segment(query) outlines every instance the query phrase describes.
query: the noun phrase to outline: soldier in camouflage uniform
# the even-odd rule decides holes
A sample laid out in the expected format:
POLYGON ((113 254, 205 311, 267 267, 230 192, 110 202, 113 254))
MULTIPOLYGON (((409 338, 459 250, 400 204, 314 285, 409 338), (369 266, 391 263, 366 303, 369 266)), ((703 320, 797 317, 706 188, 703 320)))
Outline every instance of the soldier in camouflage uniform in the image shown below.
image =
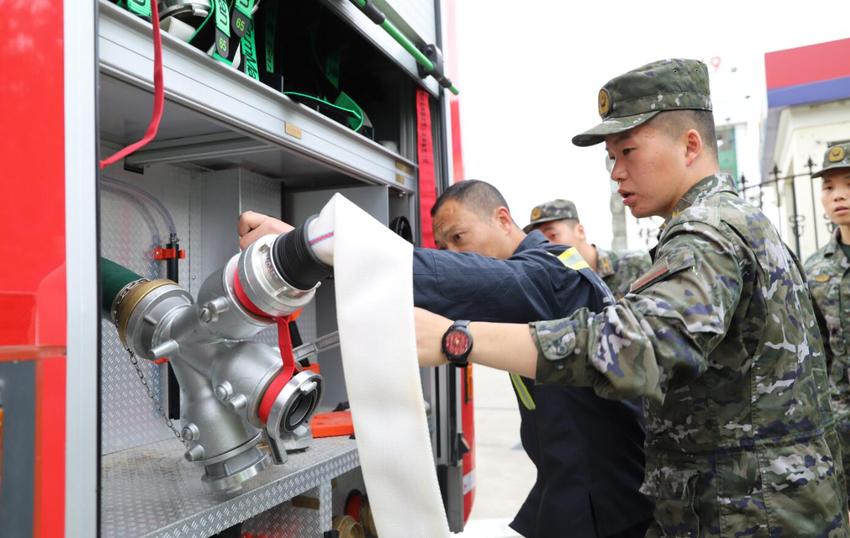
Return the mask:
POLYGON ((650 267, 651 261, 647 253, 642 251, 633 251, 615 252, 602 249, 593 244, 587 243, 584 228, 580 222, 574 203, 568 200, 558 199, 535 206, 531 212, 530 222, 524 229, 525 234, 537 228, 553 243, 575 247, 593 270, 600 276, 618 300, 627 294, 633 281, 650 267))
POLYGON ((836 421, 836 426, 842 445, 845 469, 850 468, 850 377, 850 287, 850 143, 832 145, 825 153, 823 168, 812 177, 822 177, 821 188, 821 202, 829 218, 837 227, 829 243, 820 249, 806 261, 805 268, 809 287, 815 302, 824 316, 828 332, 824 337, 832 353, 831 363, 827 366, 832 390, 832 406, 836 421))
MULTIPOLYGON (((599 93, 600 125, 573 138, 574 144, 585 146, 603 142, 614 163, 611 176, 635 217, 658 215, 665 218, 650 270, 633 284, 629 295, 596 315, 582 309, 566 319, 522 325, 475 323, 468 325, 474 342, 469 360, 536 378, 537 382, 591 387, 600 395, 616 399, 645 395, 647 428, 645 492, 656 500, 655 520, 647 536, 771 537, 848 536, 843 466, 828 397, 824 350, 801 268, 765 215, 737 196, 730 176, 718 173, 707 69, 700 61, 666 60, 644 66, 609 81, 599 93)), ((442 364, 439 340, 451 321, 417 310, 417 341, 421 365, 442 364)))

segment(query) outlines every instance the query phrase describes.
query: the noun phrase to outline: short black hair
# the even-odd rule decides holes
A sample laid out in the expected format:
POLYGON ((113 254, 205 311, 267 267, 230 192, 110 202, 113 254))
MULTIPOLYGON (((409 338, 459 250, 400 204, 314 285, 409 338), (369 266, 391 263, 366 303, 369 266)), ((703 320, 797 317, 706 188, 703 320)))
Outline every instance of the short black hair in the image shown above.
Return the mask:
POLYGON ((716 158, 718 154, 717 138, 716 135, 714 118, 712 111, 698 110, 676 110, 664 111, 660 113, 652 120, 655 125, 666 132, 671 136, 678 136, 689 129, 695 129, 700 133, 703 143, 711 152, 716 158))
POLYGON ((432 218, 446 201, 453 200, 482 216, 489 217, 496 208, 501 207, 509 208, 504 196, 492 185, 483 181, 471 179, 462 181, 452 185, 442 193, 436 201, 430 212, 432 218))

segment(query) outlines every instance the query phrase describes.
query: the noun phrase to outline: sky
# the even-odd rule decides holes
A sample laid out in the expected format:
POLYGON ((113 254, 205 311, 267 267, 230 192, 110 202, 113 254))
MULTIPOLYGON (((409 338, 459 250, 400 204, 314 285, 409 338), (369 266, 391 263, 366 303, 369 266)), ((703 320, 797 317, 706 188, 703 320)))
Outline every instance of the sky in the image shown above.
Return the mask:
MULTIPOLYGON (((603 145, 583 149, 571 145, 571 137, 599 123, 596 100, 599 88, 610 79, 633 68, 666 57, 698 58, 708 63, 717 114, 717 97, 733 99, 755 93, 739 103, 760 115, 765 104, 763 53, 850 37, 846 1, 828 0, 787 1, 719 0, 704 3, 651 0, 636 1, 496 0, 454 0, 457 26, 458 68, 453 78, 459 89, 465 178, 489 181, 504 193, 517 223, 524 226, 534 205, 553 198, 568 198, 575 202, 591 241, 606 248, 611 242, 609 199, 612 183, 607 176, 603 145), (744 79, 722 75, 734 68, 748 74, 744 79)), ((823 61, 850 61, 845 58, 827 58, 823 61)))

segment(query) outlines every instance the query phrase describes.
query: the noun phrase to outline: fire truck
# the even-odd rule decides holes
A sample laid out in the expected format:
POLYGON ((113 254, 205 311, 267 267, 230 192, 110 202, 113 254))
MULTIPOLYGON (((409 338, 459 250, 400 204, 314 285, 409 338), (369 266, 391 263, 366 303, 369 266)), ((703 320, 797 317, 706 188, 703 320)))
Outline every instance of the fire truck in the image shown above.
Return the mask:
MULTIPOLYGON (((432 247, 429 210, 439 192, 462 177, 457 89, 453 81, 452 0, 101 0, 89 1, 7 2, 3 16, 2 83, 4 195, 2 212, 4 265, 0 272, 0 533, 4 536, 360 536, 374 534, 355 438, 345 420, 347 397, 338 345, 333 282, 325 283, 299 305, 300 316, 256 321, 275 307, 258 299, 263 286, 261 248, 240 253, 236 225, 239 214, 252 209, 298 225, 338 192, 410 242, 432 247), (268 357, 291 348, 296 369, 287 373, 268 357), (202 354, 218 366, 204 370, 191 361, 202 354), (180 318, 184 305, 197 305, 195 319, 180 318), (205 334, 228 344, 209 347, 205 334), (249 251, 259 256, 256 266, 245 260, 249 251)), ((434 461, 450 530, 461 531, 471 509, 475 484, 471 369, 442 368, 420 370, 434 461)))

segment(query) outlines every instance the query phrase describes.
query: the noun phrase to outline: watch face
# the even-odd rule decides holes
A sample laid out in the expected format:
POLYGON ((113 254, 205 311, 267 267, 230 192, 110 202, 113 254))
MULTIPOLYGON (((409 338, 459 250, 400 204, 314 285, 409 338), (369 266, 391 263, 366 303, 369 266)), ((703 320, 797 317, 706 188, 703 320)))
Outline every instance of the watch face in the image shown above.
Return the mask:
POLYGON ((460 330, 453 330, 446 336, 445 343, 445 352, 450 355, 456 356, 460 356, 467 352, 470 344, 470 336, 466 331, 460 330))

